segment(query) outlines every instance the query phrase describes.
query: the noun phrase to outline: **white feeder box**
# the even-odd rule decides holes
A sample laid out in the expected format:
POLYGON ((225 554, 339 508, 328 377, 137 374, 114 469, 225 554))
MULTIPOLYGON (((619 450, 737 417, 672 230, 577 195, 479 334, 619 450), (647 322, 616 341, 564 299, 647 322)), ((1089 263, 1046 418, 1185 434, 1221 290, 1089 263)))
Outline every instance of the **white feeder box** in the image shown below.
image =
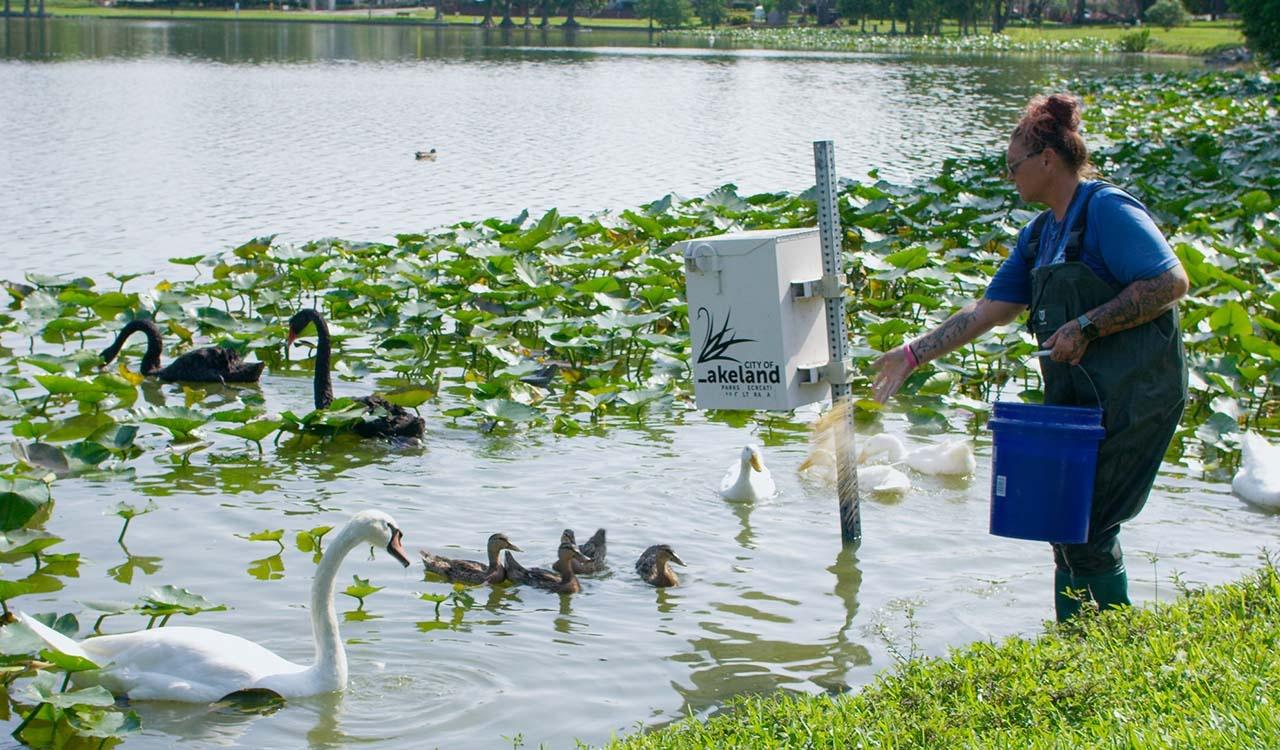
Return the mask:
POLYGON ((688 240, 675 245, 684 256, 696 407, 703 409, 787 410, 828 398, 831 391, 827 375, 843 376, 830 371, 824 297, 841 294, 838 279, 824 279, 820 238, 818 228, 749 231, 688 240))

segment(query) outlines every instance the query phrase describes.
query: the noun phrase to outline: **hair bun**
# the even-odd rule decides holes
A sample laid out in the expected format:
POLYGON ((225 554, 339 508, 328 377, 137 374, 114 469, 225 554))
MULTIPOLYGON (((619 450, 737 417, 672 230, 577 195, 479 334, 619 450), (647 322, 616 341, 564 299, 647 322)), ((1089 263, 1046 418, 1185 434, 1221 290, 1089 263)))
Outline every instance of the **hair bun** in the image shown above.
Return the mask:
POLYGON ((1078 130, 1080 123, 1079 105, 1075 98, 1065 94, 1052 94, 1044 103, 1044 108, 1062 129, 1074 131, 1078 130))

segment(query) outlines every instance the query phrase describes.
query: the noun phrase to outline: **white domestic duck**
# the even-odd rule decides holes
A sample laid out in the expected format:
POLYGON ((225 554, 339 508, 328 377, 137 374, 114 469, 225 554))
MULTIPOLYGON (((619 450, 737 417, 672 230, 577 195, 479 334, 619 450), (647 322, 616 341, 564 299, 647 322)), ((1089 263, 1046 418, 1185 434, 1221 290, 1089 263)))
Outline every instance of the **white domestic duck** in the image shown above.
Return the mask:
POLYGON ((763 499, 773 496, 777 490, 769 469, 764 465, 761 451, 757 446, 749 445, 743 448, 739 460, 730 465, 722 480, 719 492, 723 499, 737 501, 751 501, 763 499))
POLYGON ((1243 437, 1241 466, 1231 482, 1232 490, 1235 495, 1246 502, 1260 508, 1273 511, 1280 511, 1280 446, 1272 445, 1264 437, 1248 431, 1243 437))
POLYGON ((907 475, 892 466, 886 465, 861 466, 857 470, 859 491, 880 495, 900 496, 905 494, 911 490, 912 484, 907 475))
POLYGON ((905 447, 900 439, 890 433, 880 433, 859 441, 858 464, 875 463, 896 463, 902 460, 907 454, 905 447))
POLYGON ((336 572, 345 556, 362 543, 383 547, 404 566, 410 565, 401 545, 401 532, 389 515, 376 510, 357 513, 340 531, 323 556, 312 585, 310 607, 316 659, 310 667, 290 662, 255 642, 212 629, 192 627, 161 627, 124 634, 100 636, 76 642, 19 612, 19 619, 56 650, 92 660, 103 668, 74 674, 77 686, 101 685, 117 696, 126 696, 131 700, 162 700, 192 703, 213 702, 238 691, 257 689, 272 691, 284 698, 305 697, 344 689, 347 681, 347 662, 333 602, 336 572))
POLYGON ((922 447, 912 451, 906 455, 905 462, 909 467, 920 473, 934 475, 967 476, 973 473, 977 465, 972 448, 967 439, 957 438, 941 443, 922 447))

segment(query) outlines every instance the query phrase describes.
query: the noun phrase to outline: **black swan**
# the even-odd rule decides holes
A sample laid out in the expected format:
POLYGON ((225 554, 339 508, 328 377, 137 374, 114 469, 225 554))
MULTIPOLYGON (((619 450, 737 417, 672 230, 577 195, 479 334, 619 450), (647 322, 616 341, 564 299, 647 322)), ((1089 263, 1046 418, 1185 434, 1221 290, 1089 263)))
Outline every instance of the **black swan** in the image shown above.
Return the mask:
MULTIPOLYGON (((376 417, 357 423, 352 428, 355 433, 364 438, 391 437, 418 438, 423 436, 425 429, 424 420, 402 407, 390 403, 376 395, 354 398, 376 417)), ((297 312, 290 320, 286 346, 291 345, 309 324, 314 324, 318 341, 316 355, 314 381, 314 403, 316 409, 325 409, 334 401, 330 372, 331 346, 329 329, 323 317, 317 310, 307 308, 297 312)))
POLYGON ((165 367, 160 366, 162 343, 160 331, 154 320, 140 319, 128 323, 109 347, 100 354, 105 364, 110 364, 118 354, 127 339, 133 334, 140 331, 146 335, 147 347, 140 367, 141 375, 154 376, 165 382, 195 382, 254 383, 258 381, 265 366, 264 362, 245 362, 236 350, 218 346, 204 347, 183 354, 165 367))

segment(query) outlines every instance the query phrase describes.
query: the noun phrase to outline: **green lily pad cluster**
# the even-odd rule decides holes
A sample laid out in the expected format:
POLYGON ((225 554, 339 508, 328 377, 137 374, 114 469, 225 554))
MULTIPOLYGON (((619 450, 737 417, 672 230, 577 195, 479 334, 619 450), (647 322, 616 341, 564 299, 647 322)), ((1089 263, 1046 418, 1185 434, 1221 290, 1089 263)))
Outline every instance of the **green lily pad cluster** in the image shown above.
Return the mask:
POLYGON ((765 48, 834 51, 962 54, 1005 53, 1082 54, 1116 53, 1126 51, 1120 40, 1097 37, 1014 39, 1004 34, 974 34, 959 36, 888 34, 861 34, 845 30, 821 27, 789 27, 785 28, 744 28, 669 30, 665 34, 712 39, 717 43, 750 48, 765 48))

